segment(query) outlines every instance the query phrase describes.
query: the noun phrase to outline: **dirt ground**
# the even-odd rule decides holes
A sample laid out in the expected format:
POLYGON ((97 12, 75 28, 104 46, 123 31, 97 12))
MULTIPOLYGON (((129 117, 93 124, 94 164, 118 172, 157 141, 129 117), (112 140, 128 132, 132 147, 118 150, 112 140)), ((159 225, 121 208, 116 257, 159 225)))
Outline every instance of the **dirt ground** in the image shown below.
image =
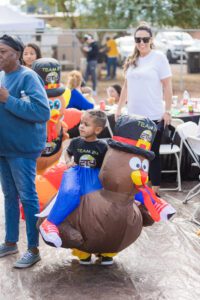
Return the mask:
MULTIPOLYGON (((191 97, 200 97, 200 74, 188 74, 187 70, 187 66, 186 64, 180 65, 182 64, 173 64, 171 66, 173 77, 172 76, 173 90, 173 94, 178 96, 180 100, 181 98, 184 90, 186 90, 190 93, 191 97)), ((102 71, 100 80, 98 80, 98 87, 97 89, 98 93, 96 97, 95 97, 97 104, 100 100, 104 100, 107 98, 106 89, 108 86, 117 83, 121 85, 123 85, 124 80, 123 71, 120 67, 118 67, 117 74, 117 79, 115 80, 105 80, 106 75, 106 71, 104 68, 102 71)), ((65 71, 63 72, 62 73, 62 79, 63 83, 67 83, 67 74, 70 72, 65 71)), ((91 86, 91 81, 88 81, 88 85, 91 86)))

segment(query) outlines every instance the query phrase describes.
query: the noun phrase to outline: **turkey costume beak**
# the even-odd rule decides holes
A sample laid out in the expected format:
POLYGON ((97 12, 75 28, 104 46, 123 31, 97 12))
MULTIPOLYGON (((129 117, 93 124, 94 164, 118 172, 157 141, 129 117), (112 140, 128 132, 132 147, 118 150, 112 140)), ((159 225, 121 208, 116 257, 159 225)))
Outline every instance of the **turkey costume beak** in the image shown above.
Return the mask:
POLYGON ((145 185, 148 181, 148 174, 146 172, 139 170, 135 170, 137 171, 133 171, 131 174, 131 178, 133 182, 136 186, 141 186, 145 185))
POLYGON ((58 123, 60 114, 59 110, 55 109, 51 110, 51 116, 50 121, 55 122, 53 123, 58 123))

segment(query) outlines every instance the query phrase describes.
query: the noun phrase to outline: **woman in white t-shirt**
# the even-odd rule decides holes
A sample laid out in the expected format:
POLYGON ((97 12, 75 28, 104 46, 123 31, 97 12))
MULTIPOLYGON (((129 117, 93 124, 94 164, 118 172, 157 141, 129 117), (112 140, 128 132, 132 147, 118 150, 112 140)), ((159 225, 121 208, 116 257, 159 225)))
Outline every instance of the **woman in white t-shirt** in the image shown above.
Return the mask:
POLYGON ((135 39, 135 48, 133 54, 129 57, 127 59, 124 66, 125 74, 125 82, 123 86, 115 118, 116 116, 116 120, 121 113, 122 106, 127 102, 128 113, 142 115, 151 119, 158 125, 158 129, 152 148, 155 153, 155 158, 151 163, 149 173, 153 189, 158 195, 161 178, 161 169, 160 164, 159 149, 164 126, 170 124, 171 120, 171 114, 170 116, 172 94, 171 73, 170 67, 166 56, 162 53, 153 49, 153 45, 152 32, 150 28, 146 23, 142 23, 136 30, 134 35, 135 39), (165 102, 165 107, 163 104, 163 99, 165 102))

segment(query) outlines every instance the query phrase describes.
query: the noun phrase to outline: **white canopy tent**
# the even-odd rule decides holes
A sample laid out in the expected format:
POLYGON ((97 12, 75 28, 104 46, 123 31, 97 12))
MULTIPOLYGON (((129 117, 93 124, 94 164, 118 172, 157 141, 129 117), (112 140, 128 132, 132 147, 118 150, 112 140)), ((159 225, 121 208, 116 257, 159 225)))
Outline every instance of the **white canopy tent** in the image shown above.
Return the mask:
POLYGON ((34 18, 32 17, 24 14, 16 10, 11 6, 8 6, 0 5, 0 32, 7 32, 11 33, 20 32, 27 32, 32 33, 38 31, 43 31, 45 26, 44 21, 45 20, 34 18))

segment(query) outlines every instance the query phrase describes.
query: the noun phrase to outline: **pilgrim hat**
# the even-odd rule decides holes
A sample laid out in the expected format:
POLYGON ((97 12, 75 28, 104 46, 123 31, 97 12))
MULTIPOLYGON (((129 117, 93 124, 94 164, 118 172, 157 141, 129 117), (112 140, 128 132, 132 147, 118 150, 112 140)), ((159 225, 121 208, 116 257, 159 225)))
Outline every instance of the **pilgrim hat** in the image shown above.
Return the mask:
POLYGON ((109 146, 113 148, 118 150, 143 156, 150 160, 152 160, 155 156, 154 152, 150 151, 152 144, 156 134, 157 128, 154 122, 147 118, 135 115, 122 115, 117 121, 115 127, 115 134, 112 139, 108 141, 109 146))
POLYGON ((41 77, 44 82, 46 91, 48 97, 54 97, 62 95, 65 91, 65 87, 62 86, 60 82, 61 70, 61 66, 57 60, 53 58, 40 58, 33 62, 32 67, 33 70, 41 77))

